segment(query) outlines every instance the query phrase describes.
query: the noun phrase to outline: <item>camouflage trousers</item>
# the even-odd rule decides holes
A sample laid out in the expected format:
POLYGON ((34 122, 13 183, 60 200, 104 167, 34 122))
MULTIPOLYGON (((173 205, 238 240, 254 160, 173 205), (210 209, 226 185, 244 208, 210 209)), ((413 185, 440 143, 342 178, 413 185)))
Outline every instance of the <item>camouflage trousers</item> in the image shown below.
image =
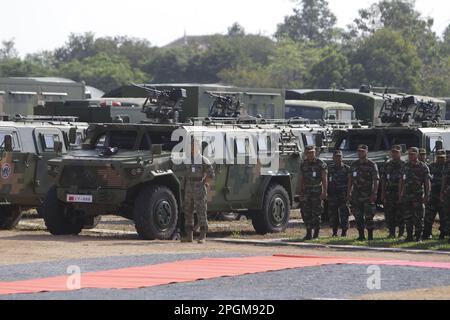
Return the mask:
POLYGON ((421 234, 423 230, 425 207, 422 201, 422 194, 417 196, 411 196, 406 198, 403 203, 404 213, 404 220, 408 229, 415 229, 416 234, 421 234))
POLYGON ((301 205, 302 218, 307 229, 319 229, 321 225, 321 218, 323 211, 323 202, 320 197, 321 197, 322 191, 318 192, 316 191, 310 192, 306 191, 304 195, 305 196, 305 200, 301 205))
MULTIPOLYGON (((446 194, 446 197, 443 206, 443 211, 442 209, 444 219, 445 221, 445 225, 444 229, 446 234, 449 235, 450 235, 450 194, 446 194)), ((441 223, 442 225, 442 221, 441 219, 441 223)))
POLYGON ((399 198, 396 192, 393 193, 389 192, 385 200, 384 210, 385 220, 386 226, 391 229, 404 225, 403 203, 399 203, 399 198))
POLYGON ((204 183, 200 182, 190 182, 188 181, 186 185, 184 205, 184 209, 185 223, 186 228, 194 228, 194 216, 196 213, 199 227, 208 229, 207 212, 207 189, 204 183))
POLYGON ((357 229, 359 230, 363 230, 367 228, 368 230, 372 230, 375 228, 374 219, 376 211, 376 206, 373 204, 371 204, 369 198, 365 197, 364 198, 360 197, 353 197, 352 202, 352 211, 356 221, 357 229))
POLYGON ((332 197, 328 199, 328 213, 329 217, 330 225, 333 229, 340 227, 344 230, 349 230, 349 216, 350 214, 345 194, 340 194, 340 195, 332 197))
POLYGON ((440 232, 442 233, 446 233, 447 223, 447 217, 444 213, 444 207, 439 198, 435 197, 432 197, 429 203, 426 205, 424 221, 425 225, 431 226, 434 224, 437 214, 439 214, 440 224, 440 232))

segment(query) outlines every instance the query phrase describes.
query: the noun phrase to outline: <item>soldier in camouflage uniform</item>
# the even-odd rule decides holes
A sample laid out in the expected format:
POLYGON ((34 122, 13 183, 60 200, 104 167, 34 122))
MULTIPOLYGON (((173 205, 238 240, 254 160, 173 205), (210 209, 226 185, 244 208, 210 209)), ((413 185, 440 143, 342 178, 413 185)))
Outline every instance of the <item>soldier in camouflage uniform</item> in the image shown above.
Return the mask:
POLYGON ((368 231, 368 240, 373 240, 374 218, 376 211, 376 205, 379 181, 378 167, 374 162, 368 159, 368 145, 360 145, 358 148, 358 154, 359 160, 355 161, 350 167, 350 171, 348 189, 348 200, 352 202, 353 213, 355 217, 359 234, 358 240, 361 241, 365 240, 365 227, 368 231))
POLYGON ((450 244, 450 161, 449 159, 446 163, 446 164, 443 177, 443 181, 441 191, 441 200, 443 204, 443 213, 444 219, 446 223, 445 232, 447 236, 449 236, 448 244, 449 242, 450 244))
POLYGON ((346 237, 349 226, 349 209, 347 203, 347 196, 348 178, 350 170, 350 167, 342 162, 343 152, 337 149, 334 154, 333 160, 334 160, 333 164, 329 166, 328 175, 328 208, 330 223, 333 230, 333 237, 337 237, 338 229, 339 225, 342 229, 342 237, 346 237))
POLYGON ((207 212, 207 192, 209 180, 214 178, 214 170, 209 160, 201 154, 201 146, 199 142, 195 141, 192 144, 192 158, 191 164, 186 165, 186 174, 185 178, 186 182, 185 189, 184 207, 186 237, 182 239, 182 242, 193 242, 194 217, 194 213, 197 213, 198 222, 200 229, 199 243, 205 243, 208 229, 207 212))
POLYGON ((418 156, 419 152, 418 148, 409 148, 409 161, 405 164, 400 189, 401 189, 400 198, 403 203, 404 213, 404 219, 406 223, 407 233, 406 241, 409 242, 414 240, 413 235, 414 229, 415 227, 415 240, 419 242, 421 240, 425 207, 429 200, 430 182, 430 174, 428 166, 424 163, 418 160, 418 156))
POLYGON ((438 150, 436 153, 436 161, 429 166, 431 179, 431 193, 430 200, 426 207, 425 214, 425 223, 424 227, 423 240, 427 240, 432 239, 432 228, 435 221, 436 215, 439 214, 440 220, 440 240, 444 239, 446 234, 446 223, 445 219, 446 217, 443 212, 443 204, 441 201, 441 193, 443 176, 446 164, 446 152, 443 150, 438 150))
POLYGON ((325 201, 327 197, 327 167, 326 163, 316 157, 315 146, 308 146, 306 149, 306 159, 301 163, 299 175, 300 197, 302 216, 307 230, 307 234, 304 239, 305 240, 317 239, 319 235, 321 223, 321 217, 323 210, 323 201, 325 201), (314 230, 314 234, 312 237, 312 230, 314 230))
POLYGON ((427 152, 425 148, 420 148, 419 151, 419 155, 418 160, 425 163, 425 164, 429 165, 429 163, 427 157, 427 152))
POLYGON ((399 227, 399 237, 403 236, 404 230, 404 224, 401 204, 399 203, 400 188, 400 181, 402 177, 403 167, 405 162, 401 160, 402 150, 400 146, 396 145, 391 148, 391 159, 384 166, 381 178, 382 188, 382 200, 384 207, 385 221, 389 231, 389 238, 395 238, 395 232, 397 227, 399 227))

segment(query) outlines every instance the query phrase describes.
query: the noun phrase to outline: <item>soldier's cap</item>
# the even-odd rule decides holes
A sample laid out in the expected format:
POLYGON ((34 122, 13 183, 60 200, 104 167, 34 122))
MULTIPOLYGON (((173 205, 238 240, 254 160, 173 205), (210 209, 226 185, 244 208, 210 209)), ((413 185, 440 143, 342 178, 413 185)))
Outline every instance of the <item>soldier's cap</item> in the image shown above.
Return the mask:
POLYGON ((422 154, 427 154, 427 153, 426 149, 422 148, 420 150, 419 148, 419 153, 422 154))
POLYGON ((436 151, 436 157, 441 158, 446 158, 447 156, 446 151, 444 150, 440 150, 436 151))
POLYGON ((413 148, 409 148, 408 153, 413 154, 419 154, 419 149, 415 147, 411 147, 413 148))
POLYGON ((395 146, 392 146, 391 151, 396 152, 402 152, 402 150, 401 146, 397 145, 393 145, 395 146))
POLYGON ((311 152, 316 151, 316 147, 312 145, 308 146, 305 148, 305 152, 311 152))
POLYGON ((357 151, 368 151, 369 149, 367 145, 359 145, 357 149, 357 151))
POLYGON ((337 150, 334 152, 334 156, 343 156, 343 152, 341 150, 337 150))

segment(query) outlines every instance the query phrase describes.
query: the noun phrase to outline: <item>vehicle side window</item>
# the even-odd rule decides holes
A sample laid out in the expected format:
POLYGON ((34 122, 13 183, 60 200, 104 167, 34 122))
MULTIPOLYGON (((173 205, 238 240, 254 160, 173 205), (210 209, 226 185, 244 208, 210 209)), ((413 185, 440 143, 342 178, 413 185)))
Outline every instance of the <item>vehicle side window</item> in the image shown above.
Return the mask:
POLYGON ((4 147, 4 140, 6 135, 12 135, 13 150, 16 151, 20 150, 19 139, 17 133, 18 132, 8 132, 2 131, 4 132, 0 132, 0 149, 1 151, 4 147))
POLYGON ((104 134, 100 136, 97 140, 95 144, 96 149, 97 148, 101 148, 105 147, 106 139, 106 134, 104 134))
POLYGON ((42 146, 44 151, 53 151, 54 149, 54 145, 55 141, 60 141, 60 137, 58 135, 54 134, 43 134, 42 137, 42 146))

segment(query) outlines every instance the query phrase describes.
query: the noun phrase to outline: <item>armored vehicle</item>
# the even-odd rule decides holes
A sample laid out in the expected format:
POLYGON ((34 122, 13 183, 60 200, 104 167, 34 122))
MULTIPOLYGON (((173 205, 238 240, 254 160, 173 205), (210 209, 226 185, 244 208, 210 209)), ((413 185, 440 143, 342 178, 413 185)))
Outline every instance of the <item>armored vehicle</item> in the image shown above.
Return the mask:
MULTIPOLYGON (((378 92, 369 86, 363 86, 359 89, 352 89, 330 90, 319 89, 315 90, 286 90, 286 100, 308 100, 331 101, 349 104, 354 107, 356 114, 356 119, 362 121, 363 124, 370 124, 376 126, 383 125, 382 119, 379 116, 381 110, 389 99, 393 100, 397 99, 401 100, 408 96, 395 90, 384 89, 383 91, 378 92)), ((445 101, 430 97, 426 97, 415 95, 416 101, 426 103, 431 102, 440 107, 440 118, 445 120, 445 101)))
POLYGON ((13 121, 4 121, 0 122, 0 210, 0 229, 9 229, 15 227, 19 221, 23 210, 40 207, 52 183, 48 174, 47 165, 47 160, 56 157, 58 153, 65 154, 69 151, 80 147, 88 125, 84 123, 68 122, 69 119, 41 119, 21 117, 13 121))
POLYGON ((87 137, 81 150, 71 152, 49 161, 49 172, 56 184, 48 193, 43 206, 43 214, 48 230, 55 235, 80 233, 85 219, 107 214, 118 215, 134 221, 138 233, 142 239, 171 239, 183 217, 184 164, 178 162, 182 159, 191 159, 186 156, 192 136, 204 142, 205 154, 214 162, 216 177, 209 193, 208 213, 229 212, 241 212, 251 218, 256 231, 261 234, 283 231, 287 227, 290 211, 295 201, 299 166, 302 152, 306 144, 316 143, 321 146, 323 135, 322 127, 298 124, 293 121, 273 121, 251 118, 218 120, 210 119, 194 119, 188 124, 169 123, 165 124, 94 124, 89 127, 87 137))
POLYGON ((183 103, 183 110, 180 114, 179 121, 184 122, 190 118, 207 117, 211 116, 211 107, 215 100, 217 95, 222 96, 231 96, 240 101, 243 105, 241 115, 258 116, 268 119, 284 119, 285 115, 284 90, 278 89, 242 88, 215 84, 211 85, 199 84, 146 84, 138 86, 129 85, 118 88, 104 95, 104 98, 146 98, 148 93, 144 88, 151 88, 159 90, 166 90, 176 88, 181 88, 185 89, 187 93, 187 97, 183 103))
POLYGON ((446 120, 450 120, 450 98, 440 98, 446 102, 446 114, 445 118, 446 120))
POLYGON ((0 78, 0 116, 14 116, 20 114, 29 116, 33 115, 33 109, 36 105, 40 105, 47 101, 59 102, 67 100, 79 99, 77 100, 85 99, 85 85, 82 83, 78 83, 68 79, 58 78, 0 78))

